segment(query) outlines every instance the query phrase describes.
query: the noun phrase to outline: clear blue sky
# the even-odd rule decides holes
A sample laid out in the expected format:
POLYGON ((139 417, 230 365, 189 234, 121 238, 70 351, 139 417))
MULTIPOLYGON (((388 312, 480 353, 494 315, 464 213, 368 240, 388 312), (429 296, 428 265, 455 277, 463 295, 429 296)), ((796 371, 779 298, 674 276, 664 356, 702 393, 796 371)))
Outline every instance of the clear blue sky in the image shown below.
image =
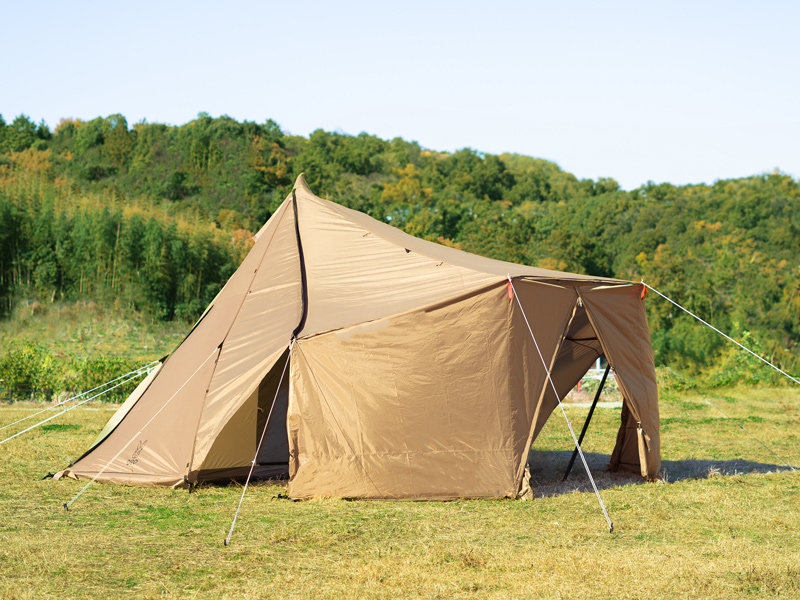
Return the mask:
POLYGON ((516 152, 551 160, 580 177, 613 177, 629 190, 647 182, 698 183, 768 172, 777 168, 798 178, 800 169, 800 2, 763 0, 758 2, 717 1, 449 2, 282 2, 14 2, 3 7, 0 52, 4 59, 0 98, 0 112, 8 123, 20 112, 54 127, 63 117, 87 119, 121 112, 132 123, 142 120, 182 125, 201 112, 263 122, 270 117, 289 133, 306 135, 316 128, 416 140, 425 148, 450 151, 466 147, 489 153, 516 152))

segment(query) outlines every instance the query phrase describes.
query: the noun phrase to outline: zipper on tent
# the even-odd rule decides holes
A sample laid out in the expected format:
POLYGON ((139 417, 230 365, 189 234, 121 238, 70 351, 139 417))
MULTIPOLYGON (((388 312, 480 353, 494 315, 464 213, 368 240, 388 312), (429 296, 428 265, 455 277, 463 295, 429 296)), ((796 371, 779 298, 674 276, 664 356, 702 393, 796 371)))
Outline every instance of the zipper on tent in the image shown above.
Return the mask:
POLYGON ((302 312, 301 320, 295 329, 292 336, 295 340, 303 328, 307 319, 308 307, 307 279, 306 272, 303 249, 299 228, 298 210, 295 190, 293 188, 292 195, 296 238, 299 258, 300 262, 301 278, 302 312))

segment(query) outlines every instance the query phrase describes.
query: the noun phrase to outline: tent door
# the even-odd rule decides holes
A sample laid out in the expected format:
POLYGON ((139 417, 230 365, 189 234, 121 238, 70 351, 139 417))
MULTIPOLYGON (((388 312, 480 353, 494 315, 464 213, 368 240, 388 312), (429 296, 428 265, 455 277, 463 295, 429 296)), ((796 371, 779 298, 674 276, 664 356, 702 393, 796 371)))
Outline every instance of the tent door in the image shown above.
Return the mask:
POLYGON ((286 465, 288 470, 289 454, 289 449, 286 419, 287 415, 289 388, 289 379, 288 366, 281 382, 281 375, 286 364, 288 353, 288 349, 275 364, 260 383, 258 390, 258 412, 256 432, 256 445, 260 439, 268 418, 273 400, 275 398, 275 405, 269 418, 269 426, 261 447, 257 455, 257 465, 270 466, 286 465), (276 391, 280 381, 280 389, 276 395, 276 391))

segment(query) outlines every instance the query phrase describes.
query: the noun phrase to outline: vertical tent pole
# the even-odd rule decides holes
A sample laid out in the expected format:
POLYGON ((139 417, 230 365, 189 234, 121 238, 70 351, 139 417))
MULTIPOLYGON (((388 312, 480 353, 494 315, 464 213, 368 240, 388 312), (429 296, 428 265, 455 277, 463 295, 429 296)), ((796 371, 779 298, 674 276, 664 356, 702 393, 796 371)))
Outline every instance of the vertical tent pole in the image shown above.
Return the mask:
MULTIPOLYGON (((597 404, 605 383, 610 370, 610 364, 609 362, 604 373, 585 422, 578 440, 578 446, 582 443, 594 411, 597 404)), ((570 473, 578 452, 577 445, 573 452, 563 479, 565 481, 570 473)))

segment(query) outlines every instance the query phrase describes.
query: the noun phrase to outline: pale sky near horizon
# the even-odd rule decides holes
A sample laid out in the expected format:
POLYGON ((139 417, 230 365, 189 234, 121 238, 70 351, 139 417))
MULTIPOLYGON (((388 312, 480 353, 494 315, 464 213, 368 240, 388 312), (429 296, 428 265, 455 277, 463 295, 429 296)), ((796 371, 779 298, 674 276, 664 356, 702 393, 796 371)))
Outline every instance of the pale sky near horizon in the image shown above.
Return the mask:
POLYGON ((399 136, 433 150, 451 151, 466 147, 488 153, 514 152, 551 160, 581 178, 612 177, 628 190, 648 182, 700 183, 779 170, 800 177, 800 2, 783 1, 563 2, 413 2, 398 3, 354 2, 140 2, 121 5, 104 2, 21 2, 3 7, 0 52, 5 59, 0 94, 0 113, 9 124, 20 112, 54 127, 64 117, 89 119, 121 112, 131 124, 141 120, 183 125, 201 112, 260 122, 271 118, 289 133, 305 136, 317 128, 354 134, 365 132, 387 139, 399 136))

